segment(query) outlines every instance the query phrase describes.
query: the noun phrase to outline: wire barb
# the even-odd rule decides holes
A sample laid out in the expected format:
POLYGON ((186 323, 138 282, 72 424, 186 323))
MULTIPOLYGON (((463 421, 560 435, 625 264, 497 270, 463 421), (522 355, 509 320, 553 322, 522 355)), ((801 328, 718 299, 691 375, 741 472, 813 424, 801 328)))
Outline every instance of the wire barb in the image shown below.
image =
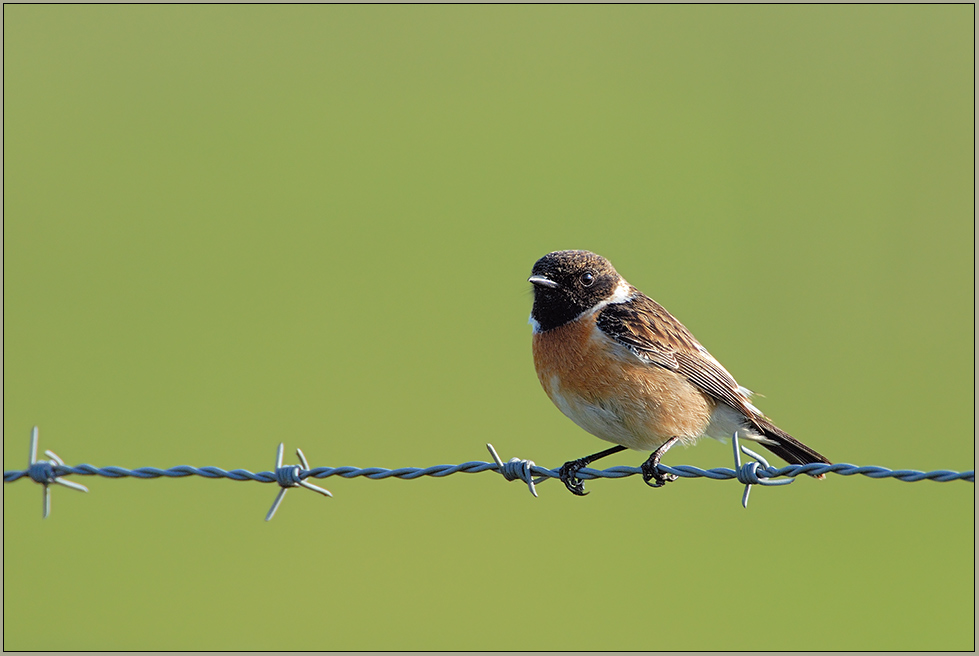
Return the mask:
POLYGON ((33 481, 43 486, 42 504, 42 518, 47 518, 50 513, 50 484, 58 484, 82 492, 89 492, 88 488, 83 485, 61 478, 64 474, 58 471, 56 467, 65 468, 65 462, 52 451, 46 449, 45 454, 50 460, 38 460, 37 455, 39 436, 39 428, 34 426, 31 433, 29 460, 27 474, 33 481))
POLYGON ((491 443, 487 443, 486 447, 493 458, 497 466, 499 471, 507 481, 520 480, 526 482, 532 495, 537 498, 536 484, 547 480, 548 476, 543 476, 536 479, 532 478, 532 469, 537 466, 533 461, 520 459, 515 457, 506 463, 504 463, 491 443))
POLYGON ((759 478, 759 464, 765 473, 769 474, 776 470, 770 466, 767 460, 759 454, 740 444, 738 430, 733 435, 733 446, 735 466, 738 481, 746 485, 742 497, 742 505, 746 510, 752 485, 772 486, 785 485, 795 482, 794 478, 779 480, 770 480, 766 478, 759 478), (742 465, 741 452, 756 460, 742 465))
POLYGON ((287 491, 293 487, 303 487, 332 498, 331 492, 307 482, 303 477, 304 472, 308 475, 310 468, 302 450, 297 448, 296 453, 300 460, 302 467, 298 465, 289 465, 283 466, 284 443, 280 443, 277 450, 275 471, 274 472, 275 481, 280 485, 280 489, 264 521, 269 521, 273 518, 287 491))

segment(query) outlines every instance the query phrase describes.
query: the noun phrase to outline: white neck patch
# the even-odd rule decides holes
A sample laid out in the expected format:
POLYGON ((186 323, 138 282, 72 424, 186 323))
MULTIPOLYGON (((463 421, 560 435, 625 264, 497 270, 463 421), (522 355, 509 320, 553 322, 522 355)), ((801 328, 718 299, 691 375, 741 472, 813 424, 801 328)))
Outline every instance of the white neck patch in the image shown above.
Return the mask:
POLYGON ((621 278, 620 279, 611 297, 600 302, 593 307, 579 315, 579 318, 593 314, 598 312, 608 305, 613 304, 618 304, 626 302, 630 300, 634 297, 635 292, 628 282, 621 278))
POLYGON ((634 295, 631 285, 622 278, 620 278, 619 282, 611 297, 608 300, 606 304, 616 304, 625 302, 632 299, 634 295))

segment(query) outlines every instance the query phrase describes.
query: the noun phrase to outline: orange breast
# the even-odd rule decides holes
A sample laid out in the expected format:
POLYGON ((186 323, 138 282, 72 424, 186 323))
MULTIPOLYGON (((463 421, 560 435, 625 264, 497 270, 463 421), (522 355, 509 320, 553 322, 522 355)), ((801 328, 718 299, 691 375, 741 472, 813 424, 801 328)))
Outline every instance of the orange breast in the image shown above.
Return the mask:
POLYGON ((544 390, 559 409, 583 429, 605 440, 639 450, 653 450, 674 435, 688 443, 703 435, 715 403, 683 377, 671 371, 642 362, 625 348, 605 336, 595 327, 595 314, 546 332, 533 334, 533 347, 535 367, 544 390))

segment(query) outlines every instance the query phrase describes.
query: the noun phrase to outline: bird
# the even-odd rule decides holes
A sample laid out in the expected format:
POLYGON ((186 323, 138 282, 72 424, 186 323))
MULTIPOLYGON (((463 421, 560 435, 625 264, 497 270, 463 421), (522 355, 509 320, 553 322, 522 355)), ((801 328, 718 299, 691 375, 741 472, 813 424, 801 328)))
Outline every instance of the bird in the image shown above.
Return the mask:
POLYGON ((691 445, 704 436, 722 440, 738 434, 739 439, 755 441, 790 464, 830 463, 828 459, 778 427, 751 403, 752 391, 739 385, 731 374, 700 344, 686 327, 658 303, 627 282, 606 258, 586 250, 552 251, 535 262, 529 278, 533 292, 533 305, 529 321, 533 329, 532 344, 534 365, 541 386, 556 407, 582 429, 616 446, 563 464, 559 477, 574 495, 588 494, 576 473, 594 461, 624 450, 653 451, 640 468, 645 484, 658 488, 678 477, 659 471, 661 457, 676 443, 691 445))

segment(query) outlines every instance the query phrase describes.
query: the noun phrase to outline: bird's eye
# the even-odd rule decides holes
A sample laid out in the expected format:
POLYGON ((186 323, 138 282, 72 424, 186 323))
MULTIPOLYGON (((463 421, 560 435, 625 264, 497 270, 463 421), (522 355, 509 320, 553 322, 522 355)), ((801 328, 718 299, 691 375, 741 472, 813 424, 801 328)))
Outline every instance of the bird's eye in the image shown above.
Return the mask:
POLYGON ((594 283, 595 277, 592 272, 586 272, 581 275, 580 279, 582 284, 586 287, 590 287, 594 283))

